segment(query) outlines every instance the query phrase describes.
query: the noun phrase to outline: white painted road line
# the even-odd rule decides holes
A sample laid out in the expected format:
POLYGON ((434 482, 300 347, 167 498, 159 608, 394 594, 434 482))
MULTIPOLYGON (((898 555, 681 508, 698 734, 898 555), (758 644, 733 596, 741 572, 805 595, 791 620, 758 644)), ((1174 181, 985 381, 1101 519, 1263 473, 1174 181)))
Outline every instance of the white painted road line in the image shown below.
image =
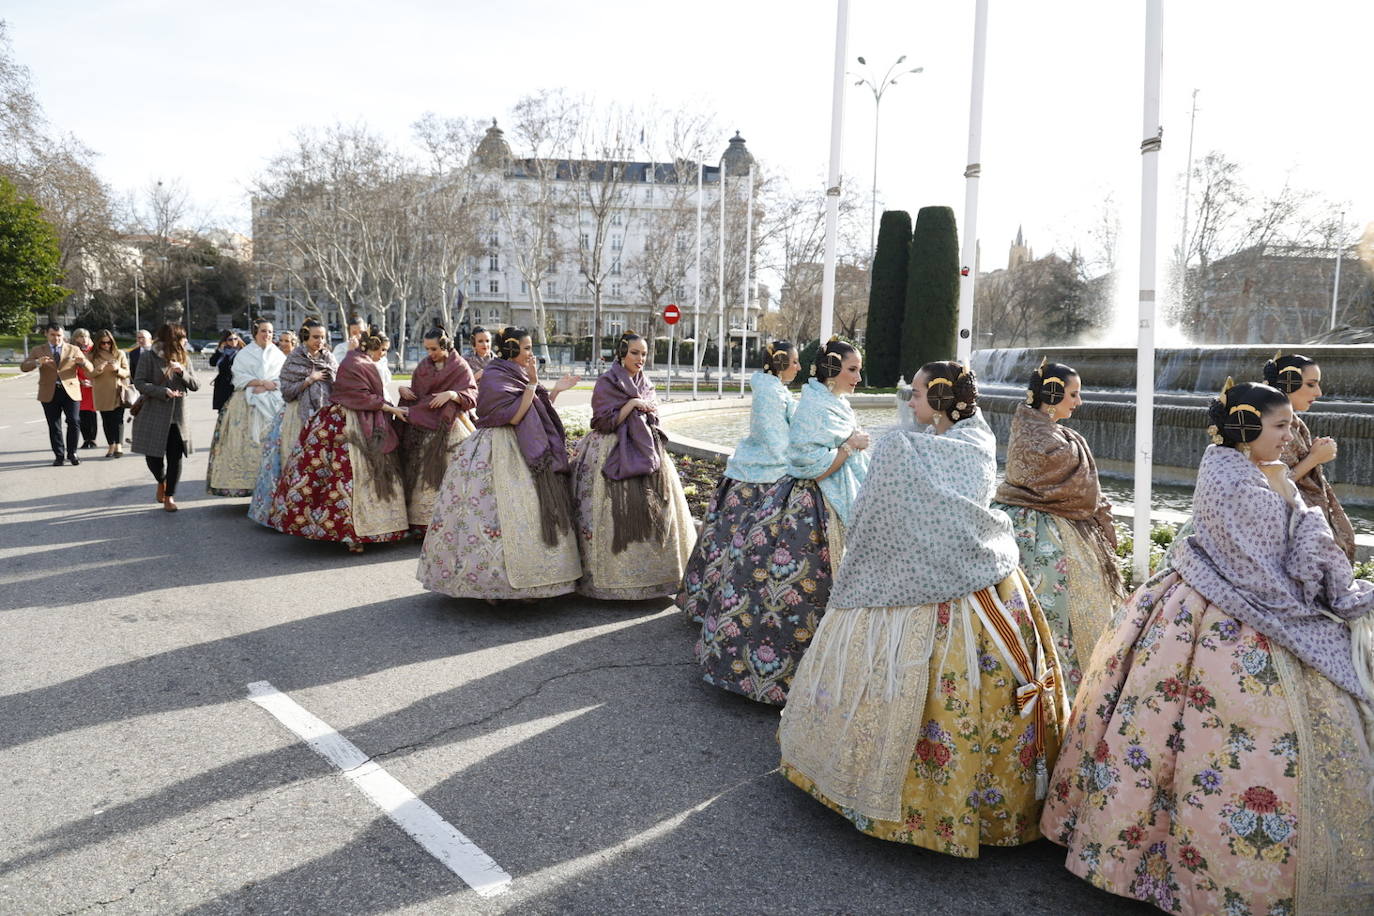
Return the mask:
POLYGON ((39 419, 35 420, 25 421, 25 425, 29 425, 46 422, 44 419, 39 419))
POLYGON ((384 811, 393 822, 479 894, 488 897, 502 893, 510 887, 512 877, 470 840, 333 728, 265 681, 248 684, 249 699, 267 711, 340 771, 365 796, 384 811))

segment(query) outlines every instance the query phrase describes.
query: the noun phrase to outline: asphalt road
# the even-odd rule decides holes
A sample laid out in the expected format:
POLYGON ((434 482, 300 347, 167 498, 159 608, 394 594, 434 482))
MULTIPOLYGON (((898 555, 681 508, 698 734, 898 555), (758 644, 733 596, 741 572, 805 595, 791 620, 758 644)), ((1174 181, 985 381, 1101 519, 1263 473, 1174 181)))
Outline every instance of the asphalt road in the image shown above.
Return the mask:
POLYGON ((213 429, 207 389, 189 402, 198 452, 187 462, 177 514, 163 513, 141 456, 54 468, 30 378, 0 384, 0 913, 777 913, 1143 913, 1155 911, 1096 891, 1063 870, 1063 852, 1046 842, 962 861, 865 837, 777 776, 776 713, 701 683, 690 656, 694 634, 666 601, 615 605, 571 598, 505 608, 454 600, 419 589, 414 542, 370 549, 361 555, 260 529, 245 517, 246 501, 204 495, 205 452, 213 429), (336 770, 248 697, 247 684, 267 680, 351 741, 514 876, 506 894, 480 897, 403 832, 336 770))

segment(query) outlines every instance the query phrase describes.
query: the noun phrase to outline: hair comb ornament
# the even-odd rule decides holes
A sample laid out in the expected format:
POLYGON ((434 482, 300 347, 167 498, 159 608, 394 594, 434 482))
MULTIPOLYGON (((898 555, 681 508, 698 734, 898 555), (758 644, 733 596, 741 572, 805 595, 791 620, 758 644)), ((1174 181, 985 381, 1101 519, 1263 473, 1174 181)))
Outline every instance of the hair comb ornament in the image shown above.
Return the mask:
POLYGON ((1227 394, 1229 390, 1235 386, 1234 380, 1230 375, 1226 379, 1219 395, 1219 399, 1223 406, 1227 406, 1227 394))

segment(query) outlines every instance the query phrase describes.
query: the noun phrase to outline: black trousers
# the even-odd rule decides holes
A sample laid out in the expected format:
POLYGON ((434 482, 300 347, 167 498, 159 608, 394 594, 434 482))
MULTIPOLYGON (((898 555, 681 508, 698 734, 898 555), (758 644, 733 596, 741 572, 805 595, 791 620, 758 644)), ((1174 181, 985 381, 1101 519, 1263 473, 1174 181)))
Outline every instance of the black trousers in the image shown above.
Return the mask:
POLYGON ((166 458, 150 456, 146 456, 146 462, 156 481, 165 484, 165 496, 173 497, 181 475, 182 461, 184 454, 184 443, 177 425, 173 422, 169 427, 166 445, 166 458))
POLYGON ((57 383, 52 399, 42 404, 49 431, 51 448, 57 458, 72 457, 76 455, 79 442, 79 400, 73 400, 61 385, 57 383), (62 429, 62 419, 66 418, 65 452, 62 429))
POLYGON ((88 411, 82 410, 79 414, 80 428, 83 445, 87 443, 94 444, 97 436, 98 413, 94 411, 88 411))
POLYGON ((108 445, 122 445, 123 440, 124 418, 125 410, 122 406, 112 410, 100 411, 100 415, 105 437, 108 445))

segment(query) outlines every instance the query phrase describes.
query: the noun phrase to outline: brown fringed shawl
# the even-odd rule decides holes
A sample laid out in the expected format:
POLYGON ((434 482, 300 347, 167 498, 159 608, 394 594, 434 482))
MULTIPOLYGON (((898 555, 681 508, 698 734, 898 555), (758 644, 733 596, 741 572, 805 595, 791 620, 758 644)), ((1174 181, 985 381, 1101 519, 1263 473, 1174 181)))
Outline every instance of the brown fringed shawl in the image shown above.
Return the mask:
MULTIPOLYGON (((1331 485, 1327 480, 1320 465, 1301 478, 1293 478, 1305 504, 1322 510, 1330 526, 1336 543, 1353 564, 1355 560, 1355 537, 1353 528, 1331 485)), ((1311 451, 1314 437, 1302 419, 1295 414, 1292 427, 1293 439, 1281 452, 1280 459, 1291 469, 1305 459, 1311 451)))
MULTIPOLYGON (((542 537, 547 546, 557 546, 561 534, 573 532, 573 513, 565 430, 546 390, 542 386, 537 389, 532 403, 519 423, 513 424, 519 447, 533 478, 540 507, 542 537)), ((529 382, 524 369, 509 359, 495 359, 485 368, 477 389, 478 418, 475 425, 480 428, 498 428, 511 425, 529 382)))
POLYGON ((429 487, 436 489, 440 486, 448 466, 449 431, 462 412, 470 410, 476 405, 477 391, 472 372, 467 362, 450 348, 442 366, 427 357, 421 360, 415 369, 410 387, 415 401, 408 405, 408 422, 417 428, 434 431, 439 434, 425 437, 419 455, 406 455, 407 467, 429 487), (455 401, 449 401, 436 410, 428 406, 433 395, 445 391, 455 391, 459 398, 455 401))
POLYGON ((351 443, 360 449, 368 462, 374 493, 379 499, 391 499, 401 492, 402 481, 397 452, 399 438, 388 414, 382 410, 385 392, 377 366, 360 348, 348 352, 338 369, 331 396, 333 402, 355 413, 362 440, 354 439, 351 443))
POLYGON ((1054 422, 1041 411, 1023 404, 1018 406, 1013 417, 1007 455, 1005 479, 997 490, 993 501, 1042 511, 1068 520, 1093 548, 1109 586, 1119 593, 1124 591, 1115 556, 1116 538, 1110 503, 1101 491, 1095 462, 1088 444, 1079 433, 1054 422))
POLYGON ((629 399, 639 398, 651 404, 657 403, 654 388, 643 371, 633 377, 618 361, 598 379, 593 392, 591 426, 594 431, 617 437, 602 468, 607 492, 611 500, 615 531, 612 540, 612 553, 621 553, 632 543, 647 541, 662 542, 668 528, 670 497, 659 452, 658 416, 654 413, 634 410, 617 426, 619 412, 629 399))

